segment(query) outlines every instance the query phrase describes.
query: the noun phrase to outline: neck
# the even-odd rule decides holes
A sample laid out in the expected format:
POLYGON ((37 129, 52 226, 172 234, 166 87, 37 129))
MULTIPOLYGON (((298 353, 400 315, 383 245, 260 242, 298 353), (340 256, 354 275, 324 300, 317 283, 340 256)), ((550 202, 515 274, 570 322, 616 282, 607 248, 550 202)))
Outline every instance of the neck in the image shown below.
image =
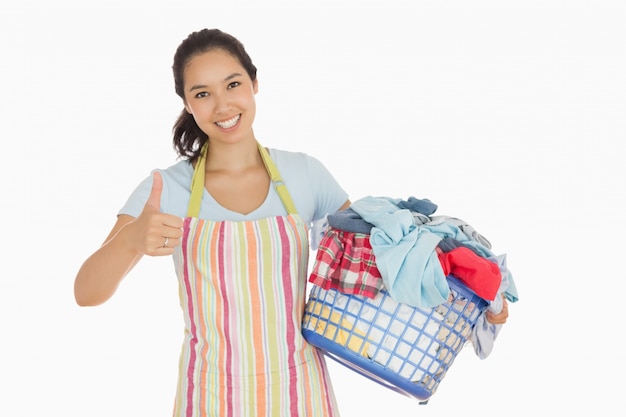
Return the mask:
POLYGON ((263 165, 262 159, 258 151, 258 146, 256 141, 253 137, 252 139, 232 144, 218 143, 213 143, 209 141, 205 170, 208 171, 227 171, 236 172, 263 165))

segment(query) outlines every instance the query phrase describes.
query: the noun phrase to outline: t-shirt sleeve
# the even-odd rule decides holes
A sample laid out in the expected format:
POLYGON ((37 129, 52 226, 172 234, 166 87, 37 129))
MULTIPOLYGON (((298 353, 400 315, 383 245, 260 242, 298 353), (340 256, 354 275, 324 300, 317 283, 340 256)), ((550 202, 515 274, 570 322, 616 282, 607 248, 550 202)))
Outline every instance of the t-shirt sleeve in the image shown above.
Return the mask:
POLYGON ((153 179, 152 180, 152 173, 142 181, 139 184, 131 193, 126 202, 118 212, 118 215, 125 214, 136 218, 140 215, 147 201, 151 191, 153 179))
POLYGON ((125 203, 117 214, 126 214, 135 217, 140 215, 146 203, 151 192, 153 180, 153 173, 156 171, 160 173, 163 181, 163 185, 160 203, 160 208, 162 212, 182 217, 186 215, 187 207, 190 195, 189 186, 193 172, 192 167, 186 162, 182 161, 165 169, 155 169, 142 181, 137 186, 132 192, 125 203))
POLYGON ((328 169, 323 165, 321 161, 314 157, 307 155, 308 178, 310 178, 310 188, 314 197, 315 209, 312 217, 312 221, 320 220, 327 214, 336 212, 348 199, 348 194, 341 186, 328 169))
MULTIPOLYGON (((270 153, 295 204, 298 213, 308 225, 315 221, 323 218, 326 214, 335 212, 348 200, 348 195, 331 173, 320 160, 306 153, 272 149, 270 147, 270 153)), ((284 207, 280 211, 284 213, 284 207)))

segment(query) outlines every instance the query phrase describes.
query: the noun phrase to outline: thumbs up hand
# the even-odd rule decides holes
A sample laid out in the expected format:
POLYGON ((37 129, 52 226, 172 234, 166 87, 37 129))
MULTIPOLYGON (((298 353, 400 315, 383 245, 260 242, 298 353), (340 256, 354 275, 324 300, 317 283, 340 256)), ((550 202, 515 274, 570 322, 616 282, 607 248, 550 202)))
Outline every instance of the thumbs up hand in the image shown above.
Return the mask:
POLYGON ((153 174, 153 182, 151 192, 142 212, 134 221, 127 225, 132 228, 132 246, 140 253, 152 256, 160 256, 169 255, 173 253, 176 246, 180 244, 180 240, 182 236, 182 231, 183 221, 180 217, 165 213, 160 212, 160 202, 163 185, 163 181, 160 173, 155 171, 153 174))

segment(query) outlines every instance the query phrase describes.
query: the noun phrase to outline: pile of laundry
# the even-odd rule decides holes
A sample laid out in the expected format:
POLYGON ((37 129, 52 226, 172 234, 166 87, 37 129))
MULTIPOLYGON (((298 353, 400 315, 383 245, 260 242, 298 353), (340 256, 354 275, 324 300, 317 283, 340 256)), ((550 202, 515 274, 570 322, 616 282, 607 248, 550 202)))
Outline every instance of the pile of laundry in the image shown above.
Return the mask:
MULTIPOLYGON (((375 299, 382 290, 396 303, 417 308, 435 310, 452 299, 448 276, 456 278, 489 304, 488 309, 496 313, 502 311, 503 297, 512 302, 518 301, 517 289, 506 263, 506 254, 495 255, 492 251, 490 242, 468 223, 456 217, 434 214, 439 207, 429 200, 410 197, 406 200, 393 198, 368 196, 353 202, 348 209, 327 216, 325 228, 317 247, 316 255, 309 281, 324 290, 333 289, 343 294, 375 299)), ((483 360, 490 354, 501 326, 487 322, 483 313, 469 331, 469 338, 477 355, 483 360)))

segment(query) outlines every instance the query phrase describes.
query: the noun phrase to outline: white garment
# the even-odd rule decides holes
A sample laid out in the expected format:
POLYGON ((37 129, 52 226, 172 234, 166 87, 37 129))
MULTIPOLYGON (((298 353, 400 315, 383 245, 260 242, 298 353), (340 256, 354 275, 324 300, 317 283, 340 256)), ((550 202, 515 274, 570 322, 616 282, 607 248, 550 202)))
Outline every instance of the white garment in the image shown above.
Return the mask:
MULTIPOLYGON (((474 327, 470 338, 476 354, 480 359, 484 359, 488 357, 492 350, 496 339, 502 327, 502 324, 493 324, 486 320, 486 312, 478 318, 474 327)), ((508 288, 510 284, 508 273, 503 273, 508 271, 506 263, 506 253, 492 258, 499 266, 501 271, 503 271, 501 284, 498 290, 498 294, 488 307, 487 310, 497 314, 501 312, 503 307, 503 303, 502 296, 508 288)))

